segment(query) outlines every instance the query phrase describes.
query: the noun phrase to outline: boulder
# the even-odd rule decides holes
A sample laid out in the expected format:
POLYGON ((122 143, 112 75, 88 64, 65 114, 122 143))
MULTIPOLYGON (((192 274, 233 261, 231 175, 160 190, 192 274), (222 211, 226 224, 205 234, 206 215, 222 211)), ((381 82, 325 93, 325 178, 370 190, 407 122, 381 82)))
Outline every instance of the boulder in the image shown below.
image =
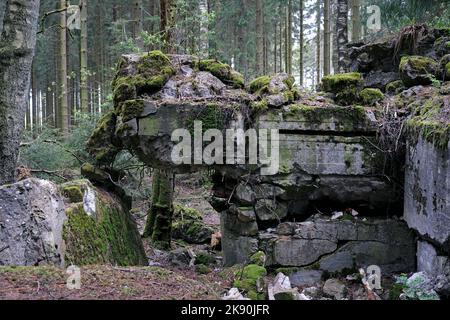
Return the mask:
POLYGON ((282 273, 278 273, 273 282, 268 285, 268 300, 299 300, 299 293, 297 288, 292 288, 289 278, 282 273))
POLYGON ((202 244, 211 243, 212 236, 216 230, 212 227, 204 223, 201 213, 194 209, 177 205, 175 209, 174 219, 172 223, 172 237, 175 239, 181 239, 191 244, 202 244))
POLYGON ((31 266, 47 264, 65 266, 64 251, 63 226, 67 219, 64 201, 56 185, 48 181, 36 179, 28 179, 17 183, 0 187, 0 265, 31 266))
POLYGON ((339 280, 337 279, 328 279, 325 283, 323 287, 323 293, 328 296, 333 298, 336 300, 341 300, 345 297, 347 290, 346 286, 339 280))
POLYGON ((401 59, 399 68, 401 79, 406 86, 410 87, 418 85, 429 85, 433 83, 433 78, 437 73, 439 69, 439 64, 433 59, 428 57, 418 56, 406 56, 401 59))
POLYGON ((264 300, 265 296, 264 289, 264 278, 267 274, 267 270, 263 267, 255 264, 251 264, 246 266, 241 270, 237 271, 235 274, 235 280, 233 286, 239 289, 244 291, 251 300, 264 300))

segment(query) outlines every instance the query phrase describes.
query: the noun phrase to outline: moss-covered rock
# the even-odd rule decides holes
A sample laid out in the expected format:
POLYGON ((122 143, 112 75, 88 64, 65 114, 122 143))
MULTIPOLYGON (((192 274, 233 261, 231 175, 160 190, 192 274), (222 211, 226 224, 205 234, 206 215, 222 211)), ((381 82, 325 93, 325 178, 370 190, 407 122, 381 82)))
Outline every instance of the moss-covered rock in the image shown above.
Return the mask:
POLYGON ((363 78, 361 73, 353 72, 351 73, 346 73, 342 74, 330 75, 323 77, 321 86, 323 91, 328 92, 334 93, 336 94, 346 89, 351 88, 360 87, 363 83, 363 78))
POLYGON ((121 110, 120 114, 122 118, 122 122, 126 122, 130 120, 139 116, 144 110, 144 100, 138 99, 134 100, 129 100, 124 102, 121 106, 121 110))
POLYGON ((195 260, 195 264, 198 265, 211 265, 216 263, 216 259, 213 255, 208 252, 204 251, 201 251, 196 254, 195 260))
POLYGON ((395 95, 400 93, 406 89, 405 85, 404 85, 402 80, 398 80, 391 82, 388 84, 387 84, 385 89, 386 93, 391 94, 395 94, 395 95))
POLYGON ((152 94, 161 90, 170 78, 175 74, 175 70, 172 65, 170 59, 160 51, 153 51, 140 57, 140 59, 136 67, 136 74, 127 74, 124 70, 124 63, 120 63, 117 75, 112 85, 113 89, 114 101, 116 107, 120 107, 122 103, 128 100, 134 100, 139 96, 145 94, 152 94))
POLYGON ((175 239, 182 239, 188 243, 197 244, 210 243, 212 234, 216 231, 210 226, 206 225, 203 221, 203 216, 198 210, 179 205, 175 205, 174 210, 174 219, 172 225, 172 237, 175 239))
POLYGON ((250 257, 250 260, 251 264, 259 265, 264 267, 265 265, 266 260, 266 256, 264 252, 262 251, 258 251, 250 257))
POLYGON ((433 59, 428 57, 418 56, 404 56, 401 60, 399 67, 400 76, 402 80, 407 87, 411 87, 417 85, 428 85, 432 83, 434 77, 439 69, 438 63, 433 59))
POLYGON ((299 99, 300 94, 298 88, 294 85, 295 81, 293 77, 285 73, 281 73, 270 76, 262 76, 255 79, 249 84, 248 90, 253 94, 257 96, 260 100, 256 101, 251 104, 252 111, 256 113, 267 110, 270 107, 279 107, 287 104, 299 99))
POLYGON ((271 77, 266 75, 267 76, 262 76, 257 78, 250 82, 249 87, 249 91, 253 94, 258 94, 269 93, 269 85, 271 81, 271 77))
POLYGON ((211 59, 207 60, 202 60, 198 62, 198 69, 201 71, 205 71, 209 72, 226 84, 231 86, 235 88, 244 88, 244 77, 239 73, 234 70, 227 64, 211 59))
POLYGON ((107 165, 111 164, 114 161, 115 157, 120 150, 120 147, 117 142, 114 138, 114 134, 116 126, 116 122, 117 118, 114 109, 104 114, 97 124, 96 128, 89 139, 87 143, 87 150, 100 164, 107 165))
POLYGON ((71 204, 66 211, 67 217, 63 230, 63 236, 66 246, 65 258, 66 264, 83 265, 108 263, 116 265, 146 265, 147 261, 140 237, 135 224, 128 212, 124 209, 120 202, 107 193, 94 187, 86 180, 80 180, 60 186, 62 190, 77 190, 76 197, 67 198, 71 204), (88 194, 85 200, 79 198, 79 193, 88 194))
POLYGON ((253 300, 261 300, 265 299, 264 286, 264 278, 267 274, 267 270, 263 267, 255 264, 251 264, 246 266, 243 270, 240 270, 235 273, 236 278, 234 282, 234 287, 246 292, 248 297, 253 300))
POLYGON ((407 121, 407 126, 410 137, 415 141, 420 135, 429 142, 433 144, 439 149, 447 149, 450 138, 450 124, 444 115, 449 113, 449 107, 446 101, 446 97, 437 95, 431 98, 422 105, 413 110, 414 116, 407 121))
POLYGON ((361 91, 359 95, 362 103, 365 105, 373 106, 374 105, 384 99, 384 95, 381 91, 381 90, 373 88, 366 88, 361 91))

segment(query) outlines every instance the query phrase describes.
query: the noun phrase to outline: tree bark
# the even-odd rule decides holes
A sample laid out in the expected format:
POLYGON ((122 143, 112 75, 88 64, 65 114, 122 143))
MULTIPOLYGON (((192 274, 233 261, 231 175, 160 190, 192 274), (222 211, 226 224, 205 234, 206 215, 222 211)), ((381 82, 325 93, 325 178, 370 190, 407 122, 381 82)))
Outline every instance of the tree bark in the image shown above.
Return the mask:
POLYGON ((340 74, 346 71, 346 47, 348 43, 348 0, 338 0, 337 13, 336 36, 337 41, 338 57, 338 70, 340 74))
POLYGON ((361 6, 360 0, 352 0, 352 42, 358 42, 361 38, 361 21, 360 4, 361 6))
POLYGON ((259 76, 263 74, 264 64, 264 40, 263 17, 263 0, 256 0, 256 44, 257 52, 256 71, 256 75, 259 76))
POLYGON ((299 44, 300 55, 299 60, 300 58, 299 65, 299 81, 300 86, 303 86, 304 82, 304 20, 303 16, 304 10, 304 0, 300 0, 300 4, 299 9, 300 13, 299 18, 300 16, 299 44))
POLYGON ((163 36, 164 44, 164 48, 167 53, 175 53, 174 41, 173 36, 174 18, 174 7, 173 0, 160 0, 160 31, 163 36))
POLYGON ((3 28, 4 17, 6 8, 6 2, 4 1, 0 1, 0 35, 1 35, 3 28))
POLYGON ((330 0, 325 0, 324 3, 324 51, 323 58, 324 56, 324 61, 323 65, 324 75, 329 75, 331 70, 330 59, 330 5, 330 0))
POLYGON ((174 178, 174 174, 169 170, 161 170, 154 170, 152 188, 152 201, 148 216, 144 233, 144 237, 151 237, 153 243, 157 248, 166 249, 170 248, 171 236, 171 230, 173 211, 173 200, 174 178))
POLYGON ((133 38, 136 39, 140 38, 140 36, 143 30, 143 5, 142 0, 134 0, 133 2, 132 15, 133 24, 132 30, 133 38))
POLYGON ((316 11, 317 11, 316 22, 317 27, 316 46, 316 77, 317 75, 316 83, 319 84, 321 80, 321 15, 322 15, 320 2, 321 1, 317 0, 316 11))
POLYGON ((81 11, 80 12, 81 24, 80 47, 80 86, 81 112, 87 114, 89 111, 89 103, 88 80, 89 73, 88 70, 88 32, 87 19, 88 15, 87 0, 80 0, 81 11))
POLYGON ((4 18, 3 23, 4 27, 0 36, 0 185, 14 182, 18 157, 21 136, 24 130, 25 108, 28 103, 31 71, 36 41, 36 36, 40 4, 40 0, 6 0, 4 18))
MULTIPOLYGON (((68 94, 67 64, 67 14, 65 10, 60 13, 60 32, 59 30, 60 40, 59 57, 60 61, 59 80, 59 101, 60 99, 59 108, 59 112, 57 113, 58 121, 58 127, 61 131, 64 136, 67 136, 69 131, 69 117, 68 94)), ((62 9, 67 7, 67 0, 60 0, 60 8, 62 9)))

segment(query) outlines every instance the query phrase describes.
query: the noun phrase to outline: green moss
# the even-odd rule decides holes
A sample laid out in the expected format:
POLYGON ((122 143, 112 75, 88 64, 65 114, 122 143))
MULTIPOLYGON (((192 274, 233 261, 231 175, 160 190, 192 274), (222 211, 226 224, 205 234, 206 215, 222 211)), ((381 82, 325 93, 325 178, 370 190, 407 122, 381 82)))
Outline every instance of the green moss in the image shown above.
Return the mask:
POLYGON ((263 278, 267 275, 267 271, 264 267, 254 264, 250 264, 241 271, 235 272, 236 279, 234 282, 233 286, 241 290, 245 291, 250 299, 255 300, 261 300, 265 298, 265 294, 258 291, 258 287, 262 284, 263 278))
POLYGON ((222 63, 216 60, 210 59, 208 60, 203 60, 199 61, 197 65, 200 70, 209 72, 226 84, 234 87, 235 88, 244 88, 244 80, 243 76, 239 73, 233 70, 228 64, 222 63))
MULTIPOLYGON (((66 245, 66 264, 83 265, 109 263, 123 266, 136 265, 146 265, 146 258, 138 232, 131 218, 124 210, 120 204, 105 194, 96 192, 96 217, 90 216, 84 211, 83 203, 74 204, 68 208, 66 212, 68 219, 64 225, 63 235, 66 245)), ((83 182, 78 182, 82 186, 83 182)), ((86 184, 90 182, 84 182, 86 184)))
POLYGON ((144 100, 130 100, 126 101, 122 104, 121 111, 120 115, 122 116, 122 121, 125 122, 138 117, 144 110, 144 100))
POLYGON ((253 264, 260 266, 264 266, 266 261, 266 256, 264 252, 262 251, 258 251, 250 257, 250 261, 252 265, 253 264))
POLYGON ((212 272, 211 268, 208 267, 208 266, 201 264, 195 266, 195 269, 198 274, 208 274, 212 272))
POLYGON ((336 94, 335 101, 337 104, 346 106, 354 104, 359 102, 360 100, 360 95, 359 97, 360 90, 359 88, 352 86, 343 89, 336 94))
POLYGON ((271 81, 271 77, 267 76, 262 76, 257 78, 250 82, 249 86, 249 90, 252 94, 256 93, 260 95, 264 93, 268 93, 269 89, 269 85, 271 81))
POLYGON ((114 109, 104 114, 97 124, 96 128, 89 139, 87 143, 87 150, 99 163, 109 165, 114 161, 115 157, 119 151, 119 149, 115 143, 114 139, 114 135, 116 124, 116 115, 114 109))
POLYGON ((265 99, 259 100, 261 101, 256 101, 251 103, 251 108, 253 112, 257 113, 262 112, 268 109, 268 103, 267 99, 263 98, 265 99))
POLYGON ((214 129, 223 130, 224 128, 225 109, 220 106, 212 103, 207 105, 202 108, 193 116, 187 120, 186 127, 193 136, 194 132, 194 121, 202 121, 202 127, 203 133, 210 129, 214 129))
POLYGON ((384 99, 384 95, 381 91, 381 90, 373 88, 365 88, 367 89, 363 89, 360 93, 360 97, 361 101, 364 105, 368 105, 370 106, 374 105, 384 99))
POLYGON ((361 73, 352 72, 354 73, 348 73, 340 74, 325 76, 322 81, 322 89, 327 92, 337 93, 349 87, 357 87, 362 85, 363 79, 361 73))
POLYGON ((201 221, 203 218, 203 216, 201 212, 193 208, 188 207, 180 205, 181 204, 175 204, 174 207, 174 219, 177 220, 197 220, 201 221))
POLYGON ((422 106, 418 107, 414 110, 414 116, 406 122, 410 137, 417 140, 420 134, 427 141, 435 145, 439 149, 447 149, 450 138, 450 123, 445 120, 445 118, 441 118, 442 110, 446 105, 445 98, 442 96, 437 96, 430 99, 422 106))
POLYGON ((446 64, 445 67, 445 71, 447 75, 450 75, 450 62, 446 64))
POLYGON ((289 105, 289 110, 285 115, 288 120, 305 121, 319 125, 322 123, 331 119, 337 123, 340 126, 341 130, 352 130, 358 125, 365 124, 367 121, 366 111, 363 107, 357 106, 345 107, 341 106, 331 107, 315 107, 299 104, 289 105))
POLYGON ((400 296, 403 292, 405 287, 403 284, 399 283, 394 283, 392 287, 389 291, 389 300, 399 300, 400 298, 400 296))
POLYGON ((385 89, 387 93, 394 94, 398 94, 402 92, 405 88, 405 87, 402 80, 398 80, 391 82, 388 84, 387 84, 385 89))
POLYGON ((114 101, 116 108, 121 106, 124 101, 136 99, 137 96, 144 94, 152 94, 161 90, 165 84, 175 73, 175 69, 173 68, 169 58, 160 51, 153 51, 144 55, 143 55, 137 65, 137 75, 122 75, 123 62, 119 64, 119 71, 115 79, 112 84, 114 96, 114 101))
POLYGON ((195 264, 198 265, 209 265, 217 263, 215 257, 208 253, 204 252, 199 252, 196 257, 195 260, 195 264))
POLYGON ((63 185, 61 189, 64 196, 65 197, 69 199, 70 203, 76 203, 83 202, 84 192, 79 185, 63 185))
POLYGON ((432 74, 438 67, 438 66, 437 62, 433 59, 428 57, 420 56, 403 56, 400 62, 399 68, 400 72, 406 72, 407 67, 409 66, 414 70, 419 73, 424 74, 432 74))

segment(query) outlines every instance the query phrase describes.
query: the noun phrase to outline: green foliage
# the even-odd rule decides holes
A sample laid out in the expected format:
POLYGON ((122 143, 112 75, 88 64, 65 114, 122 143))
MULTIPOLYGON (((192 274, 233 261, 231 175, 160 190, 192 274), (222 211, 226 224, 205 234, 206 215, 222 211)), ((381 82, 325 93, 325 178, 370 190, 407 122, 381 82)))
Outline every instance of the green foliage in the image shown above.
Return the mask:
POLYGON ((262 300, 266 297, 264 293, 259 291, 258 288, 262 286, 263 282, 263 278, 267 275, 267 271, 264 267, 254 264, 249 264, 242 270, 235 272, 236 279, 233 285, 237 288, 246 292, 249 298, 253 300, 262 300))
MULTIPOLYGON (((86 150, 86 143, 94 130, 98 115, 82 115, 78 113, 74 116, 77 124, 72 130, 70 135, 65 139, 61 136, 60 131, 49 126, 44 126, 35 139, 31 132, 25 132, 24 145, 21 149, 20 158, 20 163, 25 166, 35 170, 58 171, 74 170, 78 171, 82 162, 89 162, 93 160, 86 150)), ((39 177, 50 179, 60 182, 62 180, 56 176, 42 172, 35 174, 39 177)))

